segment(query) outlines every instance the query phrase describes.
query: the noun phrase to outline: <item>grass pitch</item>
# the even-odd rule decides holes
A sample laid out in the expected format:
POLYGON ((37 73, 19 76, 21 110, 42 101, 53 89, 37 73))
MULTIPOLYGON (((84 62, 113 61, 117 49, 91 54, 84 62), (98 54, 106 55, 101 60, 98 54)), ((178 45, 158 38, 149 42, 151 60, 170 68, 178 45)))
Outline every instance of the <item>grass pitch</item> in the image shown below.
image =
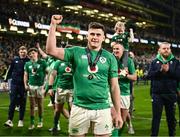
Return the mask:
MULTIPOLYGON (((36 128, 32 131, 29 131, 28 128, 30 123, 29 112, 29 100, 27 100, 27 107, 25 115, 24 126, 23 128, 19 128, 17 127, 18 119, 18 113, 16 110, 13 121, 14 126, 15 127, 11 128, 4 127, 4 123, 7 119, 8 110, 9 102, 9 96, 7 92, 0 92, 0 127, 0 136, 51 136, 51 133, 47 130, 53 126, 53 109, 50 107, 46 107, 49 102, 49 97, 46 97, 44 101, 44 126, 41 130, 36 128)), ((133 112, 134 117, 132 120, 135 131, 135 135, 128 135, 127 130, 128 132, 126 125, 123 131, 122 136, 150 136, 151 120, 151 114, 152 116, 151 107, 151 100, 149 92, 149 85, 143 85, 141 84, 137 86, 135 84, 135 109, 134 114, 133 112)), ((165 114, 163 110, 163 113, 160 128, 159 136, 168 136, 168 131, 165 114)), ((59 132, 59 136, 68 136, 68 122, 62 115, 60 120, 61 126, 61 131, 59 132)), ((176 130, 176 136, 180 136, 180 128, 178 124, 177 123, 176 130)), ((176 114, 177 120, 179 120, 178 110, 177 109, 176 114)), ((35 122, 37 125, 38 118, 36 113, 35 122)))

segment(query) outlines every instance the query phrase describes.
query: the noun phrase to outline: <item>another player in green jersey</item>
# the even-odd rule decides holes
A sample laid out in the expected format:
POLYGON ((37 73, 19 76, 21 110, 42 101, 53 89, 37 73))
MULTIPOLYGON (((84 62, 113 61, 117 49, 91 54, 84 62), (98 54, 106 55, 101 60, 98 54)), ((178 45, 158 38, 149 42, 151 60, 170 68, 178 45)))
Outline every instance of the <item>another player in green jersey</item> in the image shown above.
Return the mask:
POLYGON ((110 89, 111 93, 112 101, 114 105, 116 112, 113 117, 115 127, 122 127, 122 121, 120 109, 120 89, 118 83, 117 65, 115 57, 109 52, 103 49, 102 48, 102 43, 105 39, 105 30, 103 25, 97 22, 93 22, 89 24, 88 28, 87 41, 88 39, 87 47, 74 47, 66 49, 56 47, 56 34, 55 36, 56 29, 56 25, 62 22, 62 15, 53 15, 51 19, 51 23, 48 36, 46 45, 46 49, 47 53, 56 57, 62 60, 72 63, 72 67, 74 71, 73 78, 74 87, 73 96, 73 103, 70 116, 69 125, 69 132, 71 136, 83 136, 87 133, 90 126, 92 126, 94 136, 110 136, 112 129, 112 120, 110 106, 108 99, 109 85, 110 83, 110 89))
POLYGON ((122 60, 124 67, 127 67, 128 63, 127 65, 128 62, 129 42, 133 42, 134 38, 134 35, 133 30, 131 27, 128 33, 127 31, 126 33, 125 28, 125 24, 122 22, 118 21, 115 26, 114 31, 115 29, 115 34, 113 36, 111 40, 112 41, 111 44, 112 47, 115 43, 119 43, 122 44, 124 48, 124 52, 123 55, 122 60))
POLYGON ((30 56, 30 61, 26 63, 24 69, 25 67, 24 79, 25 89, 28 90, 28 94, 30 103, 30 117, 31 121, 30 125, 29 130, 31 130, 35 128, 34 123, 34 119, 35 113, 34 111, 35 105, 36 102, 38 106, 39 121, 37 126, 38 128, 42 128, 43 126, 42 115, 43 117, 43 98, 44 90, 43 86, 45 77, 47 70, 47 65, 45 61, 38 58, 38 50, 35 48, 30 48, 28 52, 29 58, 30 56))
MULTIPOLYGON (((126 68, 122 65, 122 59, 124 48, 122 44, 116 43, 117 44, 113 45, 113 52, 117 59, 118 65, 119 80, 119 84, 121 92, 121 111, 122 117, 124 122, 126 122, 129 111, 130 103, 130 82, 133 81, 137 80, 137 76, 135 72, 135 68, 133 60, 129 57, 128 60, 128 64, 126 68)), ((134 134, 134 132, 131 122, 130 124, 129 129, 129 133, 134 134), (133 132, 130 132, 131 131, 133 132)), ((128 121, 130 122, 132 121, 128 121)))
MULTIPOLYGON (((47 64, 48 75, 47 75, 44 88, 45 88, 45 97, 49 89, 49 81, 50 75, 52 72, 54 68, 55 63, 57 59, 51 56, 50 56, 43 51, 40 46, 39 43, 36 43, 36 46, 43 59, 45 59, 45 60, 47 64)), ((49 102, 48 106, 52 106, 55 111, 55 94, 52 95, 50 95, 50 104, 49 102)), ((69 111, 65 108, 64 107, 62 113, 65 117, 69 117, 69 111)), ((53 85, 56 85, 57 81, 57 78, 55 78, 53 85)), ((59 131, 60 130, 60 126, 58 123, 57 128, 58 126, 57 130, 59 131)), ((50 128, 49 131, 51 132, 53 129, 54 128, 50 128)), ((56 91, 56 88, 54 88, 54 91, 56 91)))
MULTIPOLYGON (((45 60, 47 64, 48 74, 46 78, 45 87, 45 96, 48 91, 48 86, 49 88, 48 84, 49 76, 54 66, 54 64, 56 60, 56 58, 50 56, 45 53, 41 48, 38 42, 37 41, 36 46, 39 52, 43 59, 45 59, 45 60)), ((55 108, 54 97, 55 96, 50 96, 50 101, 48 105, 49 106, 53 106, 53 108, 55 108)))
POLYGON ((72 98, 73 92, 72 94, 73 86, 73 75, 72 66, 70 63, 58 60, 59 61, 56 61, 54 68, 50 76, 49 81, 49 92, 52 97, 55 93, 55 105, 54 120, 54 126, 52 132, 53 135, 57 134, 58 126, 58 122, 60 115, 63 111, 63 107, 65 102, 68 102, 69 109, 69 113, 72 105, 72 98), (57 81, 55 86, 55 90, 52 89, 55 78, 56 78, 57 81), (54 91, 55 91, 57 92, 54 93, 54 91))

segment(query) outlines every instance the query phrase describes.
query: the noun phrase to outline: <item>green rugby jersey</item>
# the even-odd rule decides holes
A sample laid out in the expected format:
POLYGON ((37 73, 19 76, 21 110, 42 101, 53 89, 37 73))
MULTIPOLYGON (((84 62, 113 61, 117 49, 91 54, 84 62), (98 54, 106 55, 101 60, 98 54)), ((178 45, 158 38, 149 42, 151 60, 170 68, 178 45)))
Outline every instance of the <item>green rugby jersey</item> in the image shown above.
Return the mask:
POLYGON ((130 37, 129 32, 125 32, 123 33, 114 35, 111 40, 113 42, 117 42, 121 44, 122 44, 125 49, 125 50, 129 50, 129 45, 128 38, 130 37))
POLYGON ((63 61, 57 60, 54 66, 54 70, 56 70, 57 71, 56 82, 55 88, 69 89, 73 89, 73 73, 72 66, 69 62, 65 62, 63 61))
MULTIPOLYGON (((73 93, 74 100, 74 104, 81 107, 94 110, 107 108, 110 107, 108 99, 109 86, 108 81, 109 79, 114 77, 118 77, 118 73, 117 72, 118 68, 117 66, 117 62, 113 54, 103 49, 102 48, 102 53, 96 65, 95 70, 91 71, 88 62, 87 54, 85 48, 83 47, 73 47, 71 48, 65 49, 65 53, 64 58, 65 61, 71 62, 74 72, 73 76, 74 88, 74 95, 73 93), (90 74, 94 77, 91 79, 87 78, 90 74)), ((98 52, 96 51, 91 50, 91 55, 92 61, 93 63, 95 59, 98 52)))
POLYGON ((24 69, 28 74, 28 81, 29 85, 36 86, 42 86, 44 83, 44 77, 45 79, 47 65, 45 61, 41 59, 37 60, 39 61, 34 62, 30 61, 26 62, 24 69))
MULTIPOLYGON (((54 67, 56 60, 56 58, 49 56, 47 56, 45 60, 47 62, 47 66, 48 74, 46 78, 45 88, 45 92, 48 92, 49 85, 48 87, 49 83, 48 85, 49 81, 49 78, 52 71, 54 67)), ((53 87, 56 85, 56 78, 53 84, 53 87)), ((53 89, 54 89, 55 88, 53 88, 53 89)))
MULTIPOLYGON (((122 93, 120 94, 125 96, 126 95, 130 95, 130 80, 128 78, 121 76, 119 76, 119 80, 118 80, 121 92, 122 93)), ((128 68, 129 74, 135 74, 135 68, 133 60, 129 57, 128 58, 128 68)), ((123 66, 122 64, 122 60, 118 60, 118 67, 120 70, 125 68, 123 66)), ((120 71, 119 72, 120 74, 120 71)))

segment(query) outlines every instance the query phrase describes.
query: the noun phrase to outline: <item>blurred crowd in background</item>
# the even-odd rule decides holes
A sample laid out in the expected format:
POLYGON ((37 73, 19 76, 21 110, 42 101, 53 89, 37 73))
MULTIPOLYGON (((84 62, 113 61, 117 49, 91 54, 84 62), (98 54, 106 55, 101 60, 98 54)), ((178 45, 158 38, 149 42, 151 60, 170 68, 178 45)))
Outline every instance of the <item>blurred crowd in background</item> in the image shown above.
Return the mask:
MULTIPOLYGON (((5 25, 8 25, 8 19, 11 18, 18 20, 27 21, 31 23, 36 22, 44 24, 50 24, 51 15, 56 14, 62 14, 64 17, 62 24, 67 24, 65 23, 71 24, 77 26, 79 26, 81 30, 87 30, 87 26, 89 22, 94 21, 93 19, 87 16, 83 16, 82 12, 78 14, 73 14, 66 12, 62 9, 61 8, 57 10, 57 9, 49 7, 43 6, 15 3, 7 4, 9 3, 1 3, 0 6, 0 22, 5 25)), ((24 37, 13 35, 0 35, 0 78, 2 81, 4 77, 12 59, 17 55, 17 49, 22 45, 27 47, 27 48, 31 47, 35 45, 35 42, 34 37, 28 36, 22 36, 24 37)), ((141 70, 139 74, 138 73, 139 77, 144 77, 144 75, 146 75, 149 65, 149 64, 155 57, 157 53, 157 51, 158 45, 151 45, 139 43, 131 43, 130 47, 130 51, 131 51, 135 54, 135 58, 134 59, 137 71, 141 70)), ((102 22, 106 27, 107 32, 111 34, 115 31, 113 30, 114 24, 107 21, 108 22, 102 22)), ((42 48, 45 48, 46 37, 39 39, 42 48)), ((180 55, 178 53, 179 50, 175 50, 177 49, 175 48, 172 49, 174 55, 179 59, 180 59, 180 55)), ((140 35, 144 35, 143 31, 141 31, 135 30, 135 37, 140 37, 140 35)), ((111 51, 111 47, 106 44, 105 48, 111 51)), ((78 45, 80 46, 84 46, 83 41, 78 45)), ((63 40, 61 41, 65 43, 68 41, 63 40)), ((75 43, 68 43, 73 45, 75 43)))

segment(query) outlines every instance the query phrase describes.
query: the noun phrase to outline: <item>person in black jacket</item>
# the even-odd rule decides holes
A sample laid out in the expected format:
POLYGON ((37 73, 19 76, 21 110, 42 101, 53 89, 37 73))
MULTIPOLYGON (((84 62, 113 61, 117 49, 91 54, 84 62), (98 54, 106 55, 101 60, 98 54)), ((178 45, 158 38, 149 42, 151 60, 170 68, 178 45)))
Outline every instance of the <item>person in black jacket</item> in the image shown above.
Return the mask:
POLYGON ((12 122, 14 115, 15 108, 18 102, 20 108, 19 109, 19 118, 18 127, 23 127, 23 122, 25 111, 26 106, 26 102, 27 94, 25 90, 23 78, 24 74, 24 66, 27 61, 29 61, 29 59, 27 56, 27 49, 25 46, 21 46, 19 49, 19 56, 13 59, 12 64, 11 62, 10 68, 7 75, 7 78, 11 79, 10 94, 10 102, 8 114, 8 119, 4 124, 4 126, 11 127, 13 127, 13 122, 12 122))
POLYGON ((178 86, 177 95, 177 101, 179 114, 179 120, 178 123, 180 128, 180 82, 178 82, 178 86))
POLYGON ((154 60, 152 62, 149 69, 148 76, 151 80, 151 85, 152 105, 152 119, 151 136, 158 136, 160 122, 163 108, 164 105, 165 107, 166 117, 168 125, 169 132, 169 136, 175 136, 176 121, 175 117, 175 113, 177 97, 177 89, 178 81, 180 77, 180 64, 179 62, 174 56, 171 52, 170 44, 166 42, 162 42, 159 46, 158 54, 154 60))

